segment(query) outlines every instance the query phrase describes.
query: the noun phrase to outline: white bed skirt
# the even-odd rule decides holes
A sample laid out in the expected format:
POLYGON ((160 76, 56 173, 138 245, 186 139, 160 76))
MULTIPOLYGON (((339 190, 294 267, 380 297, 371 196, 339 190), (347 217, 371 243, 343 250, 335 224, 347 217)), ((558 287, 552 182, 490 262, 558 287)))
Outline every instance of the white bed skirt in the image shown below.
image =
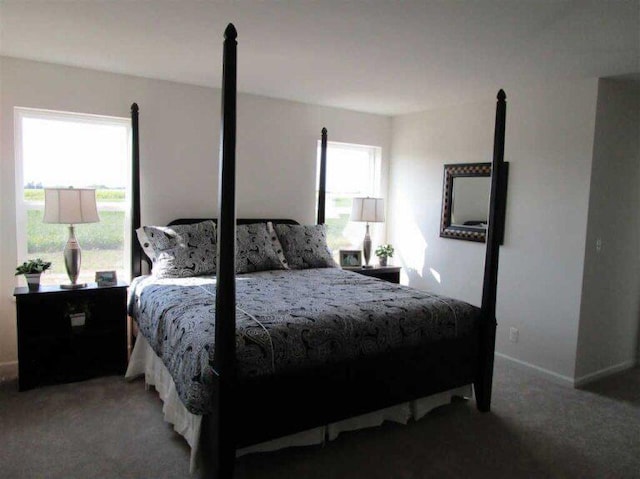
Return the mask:
MULTIPOLYGON (((295 446, 304 446, 322 444, 326 440, 333 440, 342 432, 378 426, 387 421, 405 424, 412 418, 417 421, 434 408, 451 402, 452 397, 473 397, 472 385, 466 385, 461 387, 359 416, 311 429, 298 433, 237 450, 236 457, 255 452, 265 452, 295 446)), ((197 468, 199 454, 198 450, 202 416, 192 414, 184 407, 177 394, 173 380, 163 363, 156 355, 144 337, 138 334, 125 377, 130 380, 144 375, 146 386, 154 386, 163 402, 164 419, 173 425, 175 431, 184 437, 191 448, 190 471, 192 474, 197 468)))

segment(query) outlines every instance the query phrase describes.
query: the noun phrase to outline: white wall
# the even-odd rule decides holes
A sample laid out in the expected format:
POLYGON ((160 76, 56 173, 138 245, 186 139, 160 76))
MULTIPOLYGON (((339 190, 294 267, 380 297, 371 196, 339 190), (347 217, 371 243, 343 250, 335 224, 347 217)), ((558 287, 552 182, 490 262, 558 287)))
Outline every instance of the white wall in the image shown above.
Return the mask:
MULTIPOLYGON (((0 118, 1 124, 0 213, 0 377, 15 374, 16 346, 15 307, 11 297, 16 280, 12 274, 17 263, 15 229, 15 176, 13 126, 13 108, 19 106, 124 117, 128 117, 131 102, 136 101, 140 107, 142 219, 145 224, 163 224, 175 217, 205 217, 215 215, 217 200, 217 173, 219 142, 220 90, 43 63, 0 57, 0 118)), ((237 205, 238 217, 289 217, 308 224, 315 221, 315 188, 316 144, 323 126, 328 128, 330 140, 382 146, 383 192, 386 187, 387 160, 390 146, 391 119, 386 117, 241 94, 238 99, 237 186, 238 198, 237 205)))
POLYGON ((579 383, 607 373, 635 364, 640 312, 640 215, 638 211, 640 188, 640 82, 609 80, 599 81, 587 234, 587 241, 576 367, 576 376, 579 383), (600 252, 595 246, 599 238, 602 245, 600 252))
POLYGON ((482 245, 470 242, 446 240, 439 238, 443 177, 443 165, 449 163, 464 163, 491 161, 493 104, 490 98, 485 104, 468 105, 401 116, 393 118, 393 140, 389 190, 388 224, 389 239, 396 247, 397 257, 404 267, 403 273, 409 285, 479 304, 481 296, 482 270, 484 258, 482 245))
MULTIPOLYGON (((574 374, 580 305, 597 92, 597 79, 548 84, 538 87, 504 86, 508 96, 505 160, 510 162, 505 243, 501 250, 498 291, 497 317, 498 321, 497 352, 546 371, 570 383, 574 374), (519 343, 508 342, 508 327, 519 328, 519 343)), ((393 139, 389 191, 389 240, 398 247, 398 257, 407 270, 405 280, 411 285, 480 304, 485 245, 439 237, 443 164, 491 161, 496 100, 489 98, 481 102, 456 106, 393 118, 393 139)))

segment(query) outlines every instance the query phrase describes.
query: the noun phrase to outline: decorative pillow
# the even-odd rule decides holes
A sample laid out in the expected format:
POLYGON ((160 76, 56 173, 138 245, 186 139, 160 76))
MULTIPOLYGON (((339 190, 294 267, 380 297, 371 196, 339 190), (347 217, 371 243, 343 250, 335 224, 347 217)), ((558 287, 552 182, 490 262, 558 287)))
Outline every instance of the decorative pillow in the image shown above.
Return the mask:
POLYGON ((294 225, 276 224, 274 226, 283 249, 284 255, 287 260, 289 268, 294 269, 338 267, 331 254, 326 241, 326 225, 294 225))
POLYGON ((143 226, 136 231, 144 252, 152 259, 152 274, 158 278, 179 277, 187 277, 210 274, 216 274, 216 227, 214 221, 208 220, 199 223, 184 225, 175 225, 166 227, 152 226, 143 226))
POLYGON ((267 222, 267 230, 269 234, 275 251, 279 259, 286 269, 288 269, 288 263, 286 258, 284 255, 283 249, 276 232, 274 226, 272 222, 267 222))
POLYGON ((139 227, 141 228, 136 229, 136 234, 139 242, 143 250, 146 255, 152 262, 156 262, 156 252, 153 248, 151 242, 148 237, 144 230, 144 227, 139 227))
POLYGON ((268 232, 266 223, 256 223, 236 226, 236 273, 246 273, 265 270, 286 269, 286 266, 280 260, 273 246, 271 236, 268 232))

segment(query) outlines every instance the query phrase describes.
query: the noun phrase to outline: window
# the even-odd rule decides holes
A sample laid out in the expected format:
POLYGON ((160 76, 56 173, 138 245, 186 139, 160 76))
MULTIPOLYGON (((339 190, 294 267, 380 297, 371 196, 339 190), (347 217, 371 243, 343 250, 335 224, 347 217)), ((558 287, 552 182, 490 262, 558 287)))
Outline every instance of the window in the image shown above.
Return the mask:
MULTIPOLYGON (((380 196, 381 147, 342 143, 328 142, 327 147, 327 168, 325 221, 327 225, 328 244, 337 259, 338 249, 360 248, 364 234, 364 225, 350 221, 352 198, 360 196, 380 196)), ((320 142, 318 142, 318 174, 319 179, 320 142)))
POLYGON ((116 270, 119 279, 128 279, 129 262, 130 194, 130 119, 20 108, 15 108, 16 152, 16 192, 18 256, 19 261, 37 257, 53 262, 51 270, 42 276, 42 284, 55 284, 68 283, 62 252, 68 237, 68 225, 44 224, 42 220, 44 211, 44 187, 84 187, 95 188, 100 222, 77 225, 75 233, 82 250, 81 272, 77 282, 93 282, 97 270, 116 270))

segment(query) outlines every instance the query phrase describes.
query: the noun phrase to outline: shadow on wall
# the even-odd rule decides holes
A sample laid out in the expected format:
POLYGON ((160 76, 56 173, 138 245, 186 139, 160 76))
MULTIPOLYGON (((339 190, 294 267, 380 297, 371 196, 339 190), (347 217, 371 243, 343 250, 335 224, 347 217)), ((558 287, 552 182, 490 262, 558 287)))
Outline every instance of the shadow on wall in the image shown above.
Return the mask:
MULTIPOLYGON (((415 217, 423 218, 414 211, 413 205, 402 192, 398 198, 399 206, 394 209, 397 215, 396 225, 401 225, 401 230, 396 238, 396 252, 399 263, 403 267, 402 274, 407 280, 408 286, 427 291, 436 292, 442 291, 442 276, 428 256, 429 245, 425 235, 415 217)), ((430 217, 420 220, 423 227, 435 219, 430 217)), ((441 211, 439 205, 437 211, 441 211)))
MULTIPOLYGON (((406 266, 404 266, 403 271, 406 275, 408 280, 407 285, 411 287, 416 287, 416 283, 422 279, 421 273, 417 269, 406 266)), ((401 263, 406 264, 403 258, 401 256, 401 263)))
POLYGON ((442 278, 440 272, 427 264, 427 252, 428 246, 425 242, 425 246, 422 251, 422 255, 419 257, 420 261, 412 262, 410 257, 400 254, 399 255, 400 262, 403 266, 403 271, 408 280, 408 286, 418 289, 431 291, 435 289, 436 285, 432 284, 432 280, 436 282, 438 287, 442 285, 442 278))

